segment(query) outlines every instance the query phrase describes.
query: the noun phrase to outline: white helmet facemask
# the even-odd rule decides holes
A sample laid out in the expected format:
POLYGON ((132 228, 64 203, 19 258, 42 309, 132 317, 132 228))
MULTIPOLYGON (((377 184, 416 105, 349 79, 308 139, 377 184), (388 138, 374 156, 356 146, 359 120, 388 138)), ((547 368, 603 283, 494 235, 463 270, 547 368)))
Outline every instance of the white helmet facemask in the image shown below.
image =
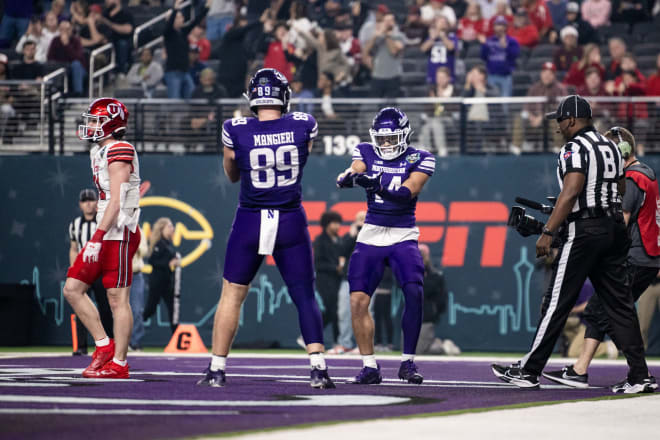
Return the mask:
POLYGON ((375 153, 381 158, 385 160, 391 160, 396 158, 402 154, 408 148, 407 141, 411 129, 407 126, 406 128, 393 130, 386 128, 382 128, 377 131, 373 129, 369 130, 375 153))
POLYGON ((111 134, 106 135, 103 126, 106 123, 111 119, 106 116, 102 116, 86 113, 82 114, 83 120, 83 124, 79 125, 78 131, 78 135, 81 140, 91 140, 95 142, 102 140, 110 136, 111 134))

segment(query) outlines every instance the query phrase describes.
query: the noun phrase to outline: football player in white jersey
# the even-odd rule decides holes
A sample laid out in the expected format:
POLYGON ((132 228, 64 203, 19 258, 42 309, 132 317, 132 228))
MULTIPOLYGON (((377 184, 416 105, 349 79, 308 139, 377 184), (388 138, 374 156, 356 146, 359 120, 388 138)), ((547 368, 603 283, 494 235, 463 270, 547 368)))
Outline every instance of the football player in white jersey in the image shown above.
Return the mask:
POLYGON ((79 253, 73 265, 69 268, 63 294, 94 339, 96 347, 91 363, 83 372, 83 376, 89 378, 129 378, 129 370, 126 357, 133 324, 129 296, 132 279, 132 258, 140 244, 139 215, 139 165, 136 151, 132 145, 121 140, 125 133, 129 114, 124 104, 114 98, 101 98, 94 101, 83 115, 84 122, 78 129, 78 136, 95 144, 90 153, 93 175, 99 194, 96 232, 79 253), (110 339, 104 331, 97 309, 85 293, 93 282, 100 276, 107 291, 108 299, 114 318, 114 340, 110 339))

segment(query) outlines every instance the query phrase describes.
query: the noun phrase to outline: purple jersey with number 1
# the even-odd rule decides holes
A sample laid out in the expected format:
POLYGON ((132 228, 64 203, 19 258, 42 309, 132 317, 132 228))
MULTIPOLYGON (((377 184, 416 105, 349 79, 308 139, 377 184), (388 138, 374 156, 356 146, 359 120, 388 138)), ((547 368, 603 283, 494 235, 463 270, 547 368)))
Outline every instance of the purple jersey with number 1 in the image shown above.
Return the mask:
MULTIPOLYGON (((374 174, 382 171, 381 182, 383 187, 391 189, 399 186, 408 179, 412 172, 421 172, 432 177, 435 167, 435 158, 432 153, 409 146, 402 155, 392 160, 385 160, 376 155, 373 146, 369 143, 360 143, 353 151, 353 160, 361 160, 367 165, 367 173, 374 174)), ((373 225, 391 227, 410 228, 415 226, 415 213, 417 197, 405 202, 400 202, 384 199, 373 193, 367 193, 368 208, 365 222, 373 225)))
POLYGON ((309 154, 308 143, 316 137, 318 131, 317 124, 313 116, 299 112, 293 112, 275 120, 260 121, 256 118, 236 118, 223 122, 222 141, 225 146, 234 150, 236 162, 240 171, 241 191, 240 189, 240 207, 251 208, 294 209, 301 205, 302 192, 301 187, 302 171, 309 154))

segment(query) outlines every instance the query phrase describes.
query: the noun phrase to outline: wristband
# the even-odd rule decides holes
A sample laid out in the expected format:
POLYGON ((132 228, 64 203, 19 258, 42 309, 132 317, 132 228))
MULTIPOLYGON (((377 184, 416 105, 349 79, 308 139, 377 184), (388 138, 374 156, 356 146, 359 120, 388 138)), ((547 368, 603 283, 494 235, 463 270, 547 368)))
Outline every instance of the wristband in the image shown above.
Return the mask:
POLYGON ((92 237, 90 241, 93 242, 102 242, 103 240, 103 238, 106 233, 107 232, 101 229, 97 229, 92 237))
POLYGON ((383 198, 397 202, 406 202, 412 199, 412 194, 410 189, 405 186, 401 186, 397 189, 393 189, 391 190, 383 188, 377 192, 383 198))
POLYGON ((547 226, 544 226, 542 230, 542 234, 547 235, 553 237, 554 237, 554 234, 549 229, 547 226))

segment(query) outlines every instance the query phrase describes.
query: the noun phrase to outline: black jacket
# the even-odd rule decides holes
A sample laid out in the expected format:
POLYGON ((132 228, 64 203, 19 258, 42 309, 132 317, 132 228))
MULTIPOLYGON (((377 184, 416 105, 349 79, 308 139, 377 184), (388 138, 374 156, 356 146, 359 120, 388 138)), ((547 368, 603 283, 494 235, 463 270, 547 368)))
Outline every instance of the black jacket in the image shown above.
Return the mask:
POLYGON ((177 256, 173 245, 171 241, 161 238, 156 244, 148 261, 152 266, 152 272, 149 279, 150 289, 168 289, 174 287, 174 272, 170 269, 169 262, 177 256))
POLYGON ((339 264, 339 258, 342 254, 341 239, 334 240, 327 234, 323 231, 314 241, 313 245, 315 269, 317 275, 335 277, 340 280, 341 276, 336 269, 339 264))
POLYGON ((424 281, 424 313, 423 322, 437 322, 442 314, 445 312, 447 305, 447 294, 443 272, 436 269, 427 267, 426 269, 424 281))
POLYGON ((171 71, 188 72, 189 68, 189 47, 188 36, 192 29, 204 19, 209 10, 204 6, 200 11, 197 12, 194 20, 188 25, 176 31, 173 26, 177 10, 172 9, 172 13, 169 18, 163 35, 167 56, 165 72, 171 71))

